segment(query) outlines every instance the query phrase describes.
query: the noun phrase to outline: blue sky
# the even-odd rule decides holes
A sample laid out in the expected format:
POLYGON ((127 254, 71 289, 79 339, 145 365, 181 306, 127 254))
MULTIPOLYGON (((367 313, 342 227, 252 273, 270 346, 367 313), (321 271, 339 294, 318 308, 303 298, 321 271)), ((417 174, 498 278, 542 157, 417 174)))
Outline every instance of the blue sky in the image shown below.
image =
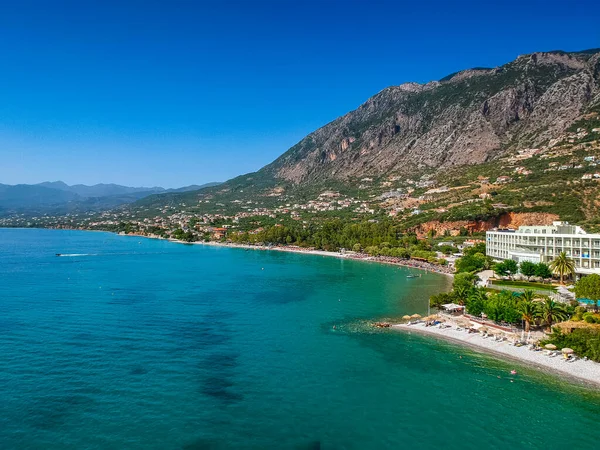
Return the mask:
POLYGON ((524 53, 559 49, 574 50, 600 47, 600 7, 597 1, 505 1, 501 2, 435 1, 249 1, 97 1, 73 2, 39 1, 1 2, 0 11, 0 184, 32 183, 60 179, 70 184, 109 182, 131 185, 175 187, 225 179, 255 170, 267 164, 313 130, 352 109, 383 88, 409 81, 426 82, 468 67, 501 65, 524 53))

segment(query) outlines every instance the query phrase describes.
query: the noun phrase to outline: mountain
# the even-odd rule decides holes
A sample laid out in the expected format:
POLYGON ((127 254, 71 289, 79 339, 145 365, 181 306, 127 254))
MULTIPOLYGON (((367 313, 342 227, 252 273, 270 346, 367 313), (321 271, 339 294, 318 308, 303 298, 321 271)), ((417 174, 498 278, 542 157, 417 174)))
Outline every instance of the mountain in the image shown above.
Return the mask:
POLYGON ((8 185, 0 184, 0 208, 32 208, 45 207, 61 203, 67 203, 79 198, 76 194, 66 191, 49 188, 44 186, 28 185, 8 185))
POLYGON ((217 185, 223 184, 220 182, 211 182, 200 185, 191 185, 175 189, 168 189, 163 192, 167 193, 174 192, 174 193, 179 192, 184 192, 197 191, 205 188, 219 186, 217 185))
POLYGON ((553 52, 524 55, 509 63, 493 69, 480 68, 465 70, 427 84, 407 83, 385 89, 368 100, 357 109, 339 118, 310 134, 261 171, 274 179, 299 184, 331 179, 348 180, 369 176, 376 177, 393 173, 406 176, 412 172, 483 163, 494 159, 511 150, 543 145, 564 131, 586 112, 598 111, 600 107, 600 48, 577 53, 553 52))
MULTIPOLYGON (((509 208, 525 208, 523 191, 535 183, 541 195, 548 192, 548 179, 554 189, 562 181, 569 181, 569 192, 554 192, 564 202, 576 201, 576 209, 587 203, 590 211, 595 210, 595 187, 586 188, 585 199, 573 188, 583 174, 577 161, 583 156, 572 152, 590 152, 598 146, 600 123, 600 48, 577 52, 552 51, 527 54, 499 67, 467 69, 425 84, 406 83, 384 89, 350 112, 309 134, 274 161, 256 172, 240 176, 215 187, 178 194, 149 196, 131 205, 148 211, 179 204, 181 208, 198 213, 231 213, 248 203, 267 208, 283 204, 301 203, 315 198, 324 190, 334 190, 355 198, 375 199, 391 189, 413 190, 428 185, 476 183, 477 176, 484 178, 502 171, 513 171, 515 167, 509 156, 528 149, 536 156, 530 162, 537 172, 533 178, 524 179, 517 193, 504 194, 509 208), (575 172, 545 173, 543 158, 554 155, 556 164, 569 163, 575 172), (467 167, 481 168, 480 173, 475 172, 467 167), (467 173, 476 178, 463 179, 467 173), (547 154, 537 155, 536 149, 547 154)), ((436 205, 440 211, 477 199, 482 192, 474 189, 463 198, 452 190, 447 203, 436 205)), ((565 217, 589 219, 588 214, 571 208, 565 217)), ((531 207, 551 209, 554 202, 541 199, 531 207)), ((390 208, 389 213, 394 214, 410 206, 402 205, 398 210, 390 208)), ((422 199, 415 199, 412 208, 423 203, 422 199)), ((493 195, 505 189, 500 186, 493 195)))
POLYGON ((142 192, 149 193, 163 192, 166 190, 161 187, 131 187, 114 184, 98 184, 90 186, 79 184, 70 186, 61 181, 54 182, 44 182, 37 185, 45 187, 74 193, 84 198, 95 197, 118 196, 118 195, 138 193, 142 192))
POLYGON ((0 214, 5 215, 14 213, 25 214, 59 214, 106 210, 137 201, 152 194, 171 192, 185 192, 191 190, 198 190, 206 187, 218 185, 220 183, 208 183, 204 185, 193 185, 175 189, 165 189, 161 187, 131 187, 112 184, 98 184, 91 186, 81 184, 70 186, 60 180, 53 182, 45 182, 33 185, 8 185, 0 184, 0 214))

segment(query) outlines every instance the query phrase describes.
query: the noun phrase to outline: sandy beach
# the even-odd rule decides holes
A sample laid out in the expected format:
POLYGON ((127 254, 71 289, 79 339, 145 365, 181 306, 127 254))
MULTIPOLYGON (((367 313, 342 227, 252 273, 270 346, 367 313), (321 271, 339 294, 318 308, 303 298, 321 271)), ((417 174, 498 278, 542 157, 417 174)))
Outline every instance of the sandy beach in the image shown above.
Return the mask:
MULTIPOLYGON (((339 258, 393 265, 427 271, 453 277, 452 269, 442 266, 435 265, 424 261, 391 257, 377 256, 370 256, 362 253, 348 252, 344 253, 302 248, 294 246, 262 246, 242 244, 226 243, 210 241, 211 242, 194 242, 190 244, 205 245, 223 247, 249 249, 250 250, 275 251, 297 253, 339 258)), ((184 243, 186 242, 169 239, 172 242, 184 243)))
POLYGON ((515 360, 544 371, 550 371, 556 374, 571 378, 600 389, 600 364, 590 360, 586 361, 580 359, 573 362, 566 362, 561 355, 550 357, 542 351, 533 351, 524 346, 518 347, 507 341, 495 341, 490 338, 484 338, 480 333, 469 333, 465 331, 458 331, 455 326, 440 329, 434 326, 426 327, 424 323, 412 324, 394 324, 391 328, 407 332, 411 332, 439 338, 450 342, 469 346, 474 349, 509 359, 515 360))

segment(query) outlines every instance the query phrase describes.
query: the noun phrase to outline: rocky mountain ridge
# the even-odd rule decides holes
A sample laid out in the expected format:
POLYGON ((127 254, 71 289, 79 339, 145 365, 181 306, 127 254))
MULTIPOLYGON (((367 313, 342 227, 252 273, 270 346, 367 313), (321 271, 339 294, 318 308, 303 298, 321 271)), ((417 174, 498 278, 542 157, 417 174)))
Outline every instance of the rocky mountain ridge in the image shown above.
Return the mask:
POLYGON ((600 49, 575 53, 553 52, 522 55, 512 62, 493 69, 480 68, 465 70, 428 84, 408 83, 384 89, 356 109, 310 134, 272 163, 258 172, 281 182, 300 184, 336 179, 345 181, 366 176, 375 177, 392 174, 405 175, 409 173, 490 161, 512 150, 544 144, 561 133, 585 113, 600 107, 600 49))

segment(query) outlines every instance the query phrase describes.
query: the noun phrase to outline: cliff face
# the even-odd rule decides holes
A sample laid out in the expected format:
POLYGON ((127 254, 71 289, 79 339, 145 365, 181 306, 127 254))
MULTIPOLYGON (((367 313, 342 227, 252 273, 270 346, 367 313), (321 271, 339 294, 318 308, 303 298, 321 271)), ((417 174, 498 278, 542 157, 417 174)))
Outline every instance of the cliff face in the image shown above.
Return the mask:
POLYGON ((490 230, 494 228, 507 228, 516 229, 520 226, 537 225, 552 225, 552 222, 560 220, 558 215, 546 213, 519 213, 507 212, 495 218, 485 221, 452 221, 448 222, 432 221, 421 224, 411 230, 417 234, 420 238, 425 238, 431 230, 435 231, 436 236, 441 236, 445 235, 456 236, 460 234, 461 229, 465 229, 469 232, 482 232, 490 230))
POLYGON ((514 148, 535 147, 557 136, 591 107, 600 103, 600 50, 576 53, 553 52, 525 55, 499 68, 467 70, 427 84, 408 83, 383 90, 355 110, 311 133, 261 172, 277 179, 298 184, 336 179, 346 181, 353 178, 394 174, 405 175, 413 171, 487 162, 514 148))

